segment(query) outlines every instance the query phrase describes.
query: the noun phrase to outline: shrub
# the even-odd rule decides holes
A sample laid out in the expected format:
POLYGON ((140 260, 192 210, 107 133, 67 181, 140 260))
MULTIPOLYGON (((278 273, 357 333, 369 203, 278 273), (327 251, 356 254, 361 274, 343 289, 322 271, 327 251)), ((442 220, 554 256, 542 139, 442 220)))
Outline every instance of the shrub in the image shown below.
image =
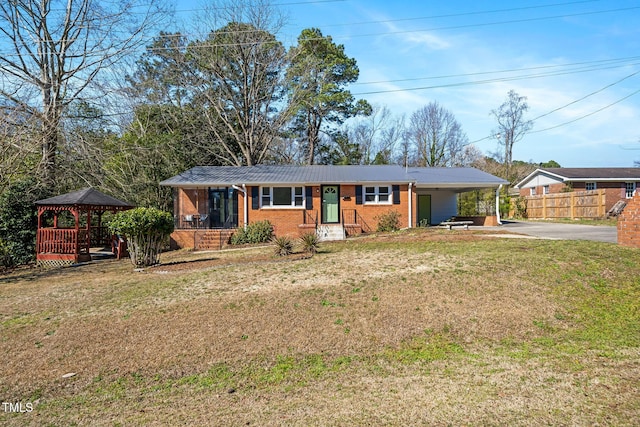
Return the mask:
POLYGON ((290 237, 285 236, 280 237, 275 237, 272 241, 275 246, 274 253, 279 256, 285 256, 290 255, 293 251, 294 244, 290 237))
POLYGON ((137 267, 143 267, 158 264, 162 247, 168 237, 173 231, 174 227, 173 218, 171 214, 155 208, 147 208, 141 207, 135 209, 124 211, 116 214, 109 224, 109 228, 112 233, 126 236, 128 241, 128 247, 132 263, 137 267))
POLYGON ((14 263, 12 257, 10 256, 10 252, 8 247, 4 241, 0 239, 0 267, 10 267, 14 266, 14 263))
POLYGON ((265 243, 271 241, 273 234, 273 225, 267 220, 260 221, 248 224, 245 229, 240 229, 233 234, 231 238, 231 244, 235 245, 265 243))
POLYGON ((304 251, 309 253, 313 255, 313 254, 317 253, 319 246, 319 239, 316 233, 307 233, 303 234, 300 238, 300 242, 302 246, 304 251))
POLYGON ((17 265, 32 262, 35 258, 37 223, 37 210, 34 204, 35 201, 44 198, 48 195, 42 187, 38 185, 35 179, 26 179, 17 182, 8 187, 0 196, 0 238, 3 242, 5 257, 3 264, 17 265))
POLYGON ((527 217, 527 201, 525 197, 519 197, 515 199, 514 206, 514 216, 515 218, 526 219, 527 217))
POLYGON ((400 229, 400 219, 401 215, 398 211, 394 210, 390 210, 384 214, 374 217, 378 221, 377 230, 379 232, 385 232, 396 231, 400 229))

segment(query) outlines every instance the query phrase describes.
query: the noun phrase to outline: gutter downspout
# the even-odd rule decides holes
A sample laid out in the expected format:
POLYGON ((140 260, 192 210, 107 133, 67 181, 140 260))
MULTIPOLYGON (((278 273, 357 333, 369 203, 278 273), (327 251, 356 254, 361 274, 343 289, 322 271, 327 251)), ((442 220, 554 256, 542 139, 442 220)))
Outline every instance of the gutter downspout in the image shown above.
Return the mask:
POLYGON ((501 219, 500 216, 500 191, 503 186, 504 185, 500 184, 496 191, 496 211, 497 223, 498 225, 502 225, 501 219))
POLYGON ((412 228, 412 219, 413 221, 412 214, 412 182, 409 182, 408 185, 408 228, 412 228))
POLYGON ((245 184, 242 184, 241 187, 237 185, 232 185, 232 188, 239 191, 243 193, 244 206, 243 211, 243 229, 247 230, 246 229, 248 222, 248 202, 246 186, 245 184))

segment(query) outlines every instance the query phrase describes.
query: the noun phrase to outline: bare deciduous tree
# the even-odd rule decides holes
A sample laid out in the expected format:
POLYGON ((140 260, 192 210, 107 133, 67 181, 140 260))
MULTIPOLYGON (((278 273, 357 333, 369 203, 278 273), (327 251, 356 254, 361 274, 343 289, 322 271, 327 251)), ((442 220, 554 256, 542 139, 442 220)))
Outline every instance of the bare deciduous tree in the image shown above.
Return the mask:
POLYGON ((38 157, 39 147, 32 132, 33 124, 29 123, 29 115, 21 114, 19 110, 13 107, 8 107, 4 108, 0 108, 0 195, 14 179, 14 177, 21 174, 26 175, 27 166, 33 159, 38 157))
POLYGON ((402 131, 400 125, 402 119, 394 119, 390 111, 386 106, 374 105, 371 110, 371 114, 360 119, 350 132, 353 142, 359 144, 362 155, 362 163, 367 164, 384 161, 386 163, 390 163, 390 156, 400 138, 402 131))
POLYGON ((407 131, 407 137, 411 142, 416 151, 416 162, 418 166, 443 167, 458 165, 463 148, 467 141, 467 137, 458 121, 452 113, 434 101, 413 113, 407 131))
POLYGON ((513 90, 509 90, 507 100, 496 109, 491 111, 491 115, 494 116, 498 124, 497 128, 493 132, 500 145, 504 145, 505 178, 509 180, 510 174, 510 170, 513 160, 512 161, 513 146, 518 141, 532 128, 533 122, 525 119, 525 114, 529 108, 526 97, 520 95, 513 90))
POLYGON ((270 147, 278 137, 279 133, 291 116, 290 103, 286 101, 286 89, 284 72, 287 60, 286 48, 274 37, 284 23, 282 15, 266 0, 251 0, 247 1, 231 0, 210 8, 205 20, 214 28, 204 40, 191 43, 188 48, 188 55, 192 62, 191 67, 196 102, 201 103, 208 130, 222 147, 219 162, 235 165, 253 165, 261 163, 267 158, 270 147), (217 23, 225 23, 221 28, 217 23))
POLYGON ((56 178, 56 158, 61 138, 61 125, 65 108, 71 103, 88 96, 88 88, 97 79, 100 72, 134 50, 143 43, 146 30, 156 24, 165 15, 159 6, 161 0, 104 1, 92 0, 13 0, 0 2, 0 43, 3 47, 3 54, 0 58, 0 96, 39 123, 39 138, 41 154, 41 181, 49 186, 54 186, 56 178))

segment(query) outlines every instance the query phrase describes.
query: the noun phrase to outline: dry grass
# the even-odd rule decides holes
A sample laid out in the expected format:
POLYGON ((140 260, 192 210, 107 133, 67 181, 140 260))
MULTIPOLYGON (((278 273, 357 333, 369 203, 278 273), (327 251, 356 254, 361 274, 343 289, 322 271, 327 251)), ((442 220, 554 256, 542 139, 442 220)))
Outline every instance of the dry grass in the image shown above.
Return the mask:
POLYGON ((0 421, 7 425, 149 425, 426 425, 635 424, 640 417, 640 267, 637 250, 599 243, 485 239, 482 234, 432 230, 388 235, 323 245, 315 257, 274 258, 270 247, 211 253, 176 252, 163 255, 163 265, 137 273, 125 262, 107 262, 53 271, 23 270, 0 276, 0 399, 5 402, 34 402, 35 411, 25 414, 0 414, 0 421))

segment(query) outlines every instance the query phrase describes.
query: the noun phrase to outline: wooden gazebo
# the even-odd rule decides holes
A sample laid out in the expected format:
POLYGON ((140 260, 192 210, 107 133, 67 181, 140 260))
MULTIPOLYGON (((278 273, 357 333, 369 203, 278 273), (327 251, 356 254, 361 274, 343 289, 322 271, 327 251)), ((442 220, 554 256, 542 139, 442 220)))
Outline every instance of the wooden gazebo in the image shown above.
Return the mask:
POLYGON ((92 188, 87 188, 81 190, 50 198, 41 200, 35 202, 38 208, 38 225, 36 247, 36 256, 38 265, 45 265, 54 266, 67 265, 91 260, 90 247, 105 247, 111 245, 111 236, 106 226, 102 225, 102 217, 105 212, 116 212, 133 208, 132 205, 104 194, 92 188))

